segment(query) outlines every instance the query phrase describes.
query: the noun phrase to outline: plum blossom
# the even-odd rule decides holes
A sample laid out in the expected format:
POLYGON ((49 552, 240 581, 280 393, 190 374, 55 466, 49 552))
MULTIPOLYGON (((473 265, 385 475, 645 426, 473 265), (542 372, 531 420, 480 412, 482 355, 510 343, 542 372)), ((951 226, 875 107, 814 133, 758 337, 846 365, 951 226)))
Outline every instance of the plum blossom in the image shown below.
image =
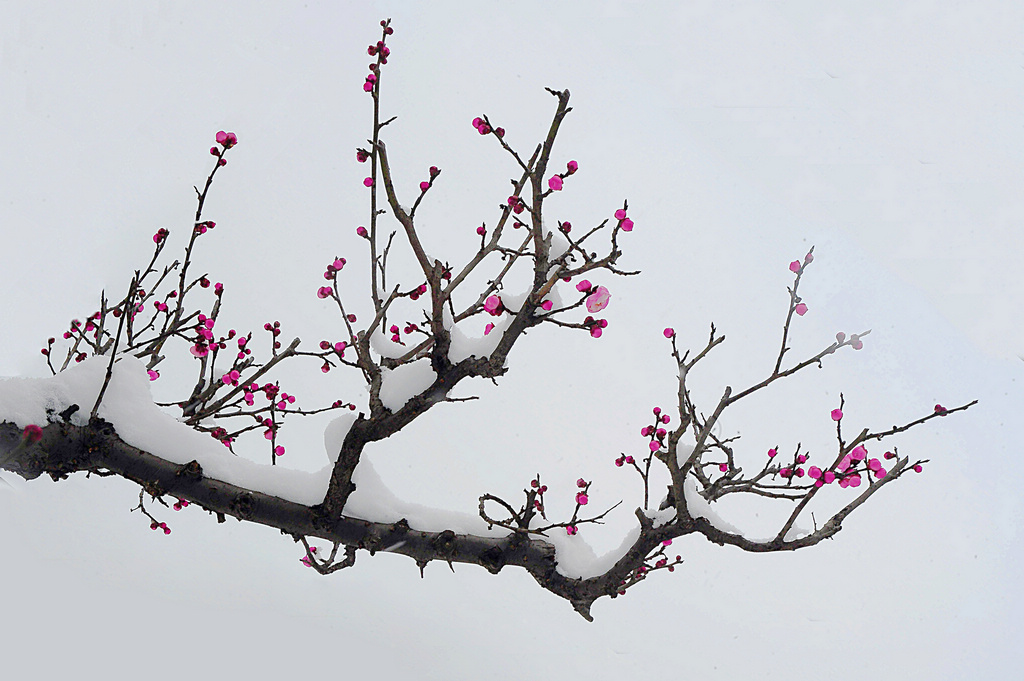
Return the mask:
POLYGON ((548 181, 549 188, 553 191, 561 191, 563 184, 562 178, 557 175, 551 177, 548 181))
POLYGON ((586 300, 586 307, 589 312, 595 313, 603 309, 608 305, 610 298, 610 294, 607 288, 603 286, 599 286, 586 300))

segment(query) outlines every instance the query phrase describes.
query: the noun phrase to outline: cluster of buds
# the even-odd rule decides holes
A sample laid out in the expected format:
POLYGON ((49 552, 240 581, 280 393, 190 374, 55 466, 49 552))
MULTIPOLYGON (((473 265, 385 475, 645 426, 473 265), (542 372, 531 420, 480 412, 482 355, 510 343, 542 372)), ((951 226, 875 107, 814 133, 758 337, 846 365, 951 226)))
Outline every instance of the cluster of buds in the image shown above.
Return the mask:
POLYGON ((336 277, 338 272, 341 271, 348 261, 344 258, 335 258, 332 263, 329 263, 323 275, 324 279, 329 280, 334 280, 336 277))
POLYGON ((472 124, 477 130, 480 135, 486 135, 492 132, 499 138, 503 138, 505 131, 504 129, 500 127, 492 128, 486 118, 477 117, 473 119, 472 124))
POLYGON ((575 161, 569 161, 565 172, 554 175, 548 180, 549 191, 561 191, 563 187, 563 180, 570 175, 574 174, 578 169, 578 163, 575 161))
MULTIPOLYGON (((652 411, 654 418, 654 423, 641 429, 641 436, 649 440, 649 449, 652 453, 657 452, 664 447, 664 442, 667 435, 667 430, 662 426, 669 423, 671 419, 668 413, 663 413, 660 407, 654 407, 652 411)), ((624 459, 624 463, 633 463, 631 456, 624 459)))
POLYGON ((216 141, 223 148, 219 149, 215 146, 210 148, 210 154, 219 157, 218 166, 222 166, 226 165, 227 161, 223 156, 224 152, 228 149, 236 145, 238 141, 236 134, 232 132, 219 131, 216 135, 216 141))
POLYGON ((280 322, 278 321, 264 323, 264 329, 272 334, 274 351, 281 348, 281 342, 276 339, 281 333, 280 322))
POLYGON ((421 192, 425 193, 432 185, 433 181, 438 177, 440 173, 440 169, 435 166, 431 166, 429 170, 429 174, 430 178, 429 181, 422 181, 419 185, 421 192))
POLYGON ((205 234, 207 230, 212 230, 216 225, 216 223, 212 221, 204 221, 195 224, 194 228, 194 232, 200 235, 205 234))
POLYGON ((179 498, 177 502, 173 504, 173 508, 175 511, 179 511, 186 507, 190 505, 190 502, 184 499, 179 498))
POLYGON ((154 243, 159 244, 165 240, 169 234, 169 229, 161 228, 154 234, 153 239, 154 243))
POLYGON ((627 208, 615 210, 614 217, 618 222, 617 226, 626 232, 631 232, 634 225, 633 221, 627 217, 627 208))
POLYGON ((169 535, 171 533, 171 529, 167 525, 165 522, 160 522, 152 521, 150 526, 151 530, 161 529, 165 535, 169 535))
MULTIPOLYGON (((507 198, 507 205, 517 215, 522 213, 526 209, 526 205, 522 198, 518 196, 512 195, 507 198)), ((516 228, 518 228, 518 223, 515 224, 516 228)))
MULTIPOLYGON (((532 488, 536 490, 536 495, 533 501, 534 508, 540 513, 542 517, 546 517, 543 500, 543 495, 548 489, 547 485, 541 484, 540 477, 538 474, 530 483, 532 488)), ((570 532, 570 534, 574 534, 576 532, 570 532)))

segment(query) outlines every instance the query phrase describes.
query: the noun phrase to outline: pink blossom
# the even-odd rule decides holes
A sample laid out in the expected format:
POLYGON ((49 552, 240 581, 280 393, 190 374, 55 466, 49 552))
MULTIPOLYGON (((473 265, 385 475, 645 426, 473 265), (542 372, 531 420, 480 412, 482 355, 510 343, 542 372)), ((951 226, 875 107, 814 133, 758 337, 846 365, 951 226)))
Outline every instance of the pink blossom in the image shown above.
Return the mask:
POLYGON ((358 226, 356 232, 360 237, 366 238, 368 235, 366 228, 362 226, 358 226))
POLYGON ((284 455, 285 451, 284 447, 280 445, 279 445, 275 447, 274 452, 275 456, 279 457, 284 455))
POLYGON ((850 452, 850 456, 852 460, 860 461, 865 459, 867 454, 866 448, 862 445, 859 445, 850 452))
POLYGON ((579 478, 576 483, 579 488, 585 488, 587 484, 585 480, 583 478, 579 478))
POLYGON ((28 441, 31 444, 38 442, 41 440, 43 434, 42 429, 40 426, 34 424, 30 424, 23 429, 23 439, 28 441))
POLYGON ((588 495, 582 492, 578 492, 576 496, 576 503, 579 505, 587 505, 588 501, 588 495))
POLYGON ((374 181, 372 177, 366 177, 363 182, 364 186, 368 187, 372 187, 374 183, 374 181))
POLYGON ((603 309, 608 305, 610 298, 610 294, 607 288, 600 285, 586 300, 586 305, 588 312, 595 313, 603 309))
POLYGON ((802 266, 799 260, 795 260, 790 263, 789 268, 792 272, 797 273, 801 271, 802 266))
POLYGON ((484 335, 488 335, 495 327, 493 323, 489 323, 485 326, 484 335))
POLYGON ((650 450, 653 452, 658 451, 661 447, 661 443, 656 440, 652 440, 649 445, 650 450))
POLYGON ((921 473, 923 469, 921 465, 920 464, 916 464, 913 466, 913 470, 918 473, 921 473))
POLYGON ((836 421, 840 421, 843 417, 843 412, 839 409, 835 409, 831 411, 831 416, 832 420, 836 421))
POLYGON ((484 307, 486 311, 492 314, 496 314, 502 305, 501 299, 497 296, 492 295, 485 300, 484 307))
POLYGON ((322 299, 326 299, 332 295, 332 289, 326 286, 318 288, 318 297, 322 299))
POLYGON ((546 311, 550 311, 553 307, 553 302, 550 300, 544 300, 541 305, 542 309, 546 311))
POLYGON ((614 216, 617 220, 624 220, 626 217, 626 211, 623 209, 619 209, 615 211, 614 216))
POLYGON ((675 334, 674 328, 668 327, 664 329, 663 333, 666 338, 673 338, 675 334))
POLYGON ((481 236, 485 236, 486 235, 486 231, 485 227, 482 225, 476 229, 476 233, 481 236))
POLYGON ((859 350, 863 348, 863 343, 859 338, 855 338, 851 343, 851 347, 852 346, 854 350, 859 350))
POLYGON ((219 131, 216 135, 216 141, 227 149, 237 144, 237 137, 234 133, 222 131, 219 131))
POLYGON ((588 292, 592 287, 591 283, 587 280, 582 280, 576 285, 576 289, 581 292, 588 292))
POLYGON ((150 381, 154 381, 158 379, 160 375, 158 371, 152 370, 148 370, 149 379, 150 381))
POLYGON ((822 477, 822 473, 821 469, 816 466, 811 466, 808 470, 808 476, 813 479, 818 479, 822 477))
POLYGON ((846 336, 844 332, 838 332, 836 335, 836 339, 838 343, 843 343, 845 340, 846 336))
POLYGON ((574 160, 567 162, 567 174, 571 174, 575 173, 578 169, 578 163, 574 160))
POLYGON ((728 472, 729 468, 729 467, 727 463, 723 463, 719 465, 719 468, 720 472, 728 472))
POLYGON ((628 232, 632 231, 634 224, 632 220, 626 217, 621 223, 621 227, 623 231, 628 232))
POLYGON ((567 527, 566 525, 566 531, 569 536, 575 535, 578 531, 577 527, 572 525, 568 525, 567 527))
POLYGON ((800 303, 795 306, 794 311, 797 315, 801 316, 805 315, 808 310, 808 306, 804 303, 800 303))
POLYGON ((562 188, 563 182, 561 177, 557 175, 551 177, 548 181, 549 188, 553 191, 560 191, 562 188))
POLYGON ((777 450, 776 448, 772 448, 768 450, 768 457, 771 458, 775 457, 777 454, 777 450))
POLYGON ((419 186, 422 192, 425 192, 430 187, 430 183, 426 181, 422 181, 419 186))
POLYGON ((936 404, 934 407, 934 411, 935 413, 944 414, 946 413, 947 409, 940 404, 936 404))

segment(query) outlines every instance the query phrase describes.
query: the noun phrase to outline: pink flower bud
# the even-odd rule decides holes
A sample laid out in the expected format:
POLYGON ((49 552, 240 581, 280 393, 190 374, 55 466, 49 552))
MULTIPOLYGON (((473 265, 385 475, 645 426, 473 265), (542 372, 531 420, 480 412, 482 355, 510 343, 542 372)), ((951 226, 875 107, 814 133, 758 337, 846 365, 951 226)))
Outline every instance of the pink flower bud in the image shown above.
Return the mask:
POLYGON ((372 187, 374 183, 374 181, 372 177, 366 177, 363 182, 364 186, 368 187, 372 187))
POLYGON ((805 315, 808 310, 808 306, 804 303, 800 303, 795 306, 794 311, 797 315, 801 316, 805 315))
POLYGON ((576 285, 576 289, 581 292, 588 292, 592 287, 591 283, 587 280, 582 280, 576 285))
POLYGON ((835 409, 831 411, 831 416, 832 420, 836 421, 840 421, 843 417, 843 412, 839 409, 835 409))
POLYGON ((672 338, 675 336, 675 332, 673 328, 669 327, 668 327, 664 329, 663 333, 666 338, 672 338))
POLYGON ((623 231, 627 232, 631 232, 633 228, 634 224, 632 220, 626 217, 621 223, 621 227, 623 231))
POLYGON ((422 181, 419 186, 422 192, 425 192, 430 186, 429 182, 425 181, 422 181))
POLYGON ((361 226, 358 226, 356 232, 360 237, 366 238, 368 235, 368 233, 365 227, 361 226))
POLYGON ((493 323, 488 323, 485 327, 484 331, 484 335, 487 335, 495 328, 493 323))
POLYGON ((617 220, 624 220, 626 217, 626 211, 622 209, 619 209, 615 211, 614 216, 617 220))
POLYGON ((801 271, 801 265, 800 261, 796 260, 790 263, 789 268, 791 272, 798 273, 801 271))
POLYGON ((585 488, 587 484, 585 480, 583 478, 579 478, 577 481, 577 486, 580 488, 585 488))
POLYGON ((567 162, 567 174, 571 174, 575 173, 578 169, 578 164, 575 160, 567 162))
POLYGON ((588 501, 588 497, 584 492, 579 492, 576 496, 576 503, 580 505, 587 505, 588 501))
POLYGON ((549 188, 553 191, 561 191, 563 184, 562 178, 557 175, 551 177, 548 181, 549 188))

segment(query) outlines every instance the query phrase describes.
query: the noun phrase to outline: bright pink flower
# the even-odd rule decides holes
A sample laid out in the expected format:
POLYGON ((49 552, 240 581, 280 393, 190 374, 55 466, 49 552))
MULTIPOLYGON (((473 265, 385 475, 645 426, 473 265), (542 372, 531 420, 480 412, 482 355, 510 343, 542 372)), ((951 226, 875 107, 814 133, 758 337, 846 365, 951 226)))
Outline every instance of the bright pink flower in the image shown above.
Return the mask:
POLYGON ((913 466, 913 470, 918 473, 921 473, 923 469, 921 465, 920 464, 916 464, 913 466))
POLYGON ((652 440, 649 445, 650 450, 653 452, 658 451, 661 447, 661 443, 656 440, 652 440))
POLYGON ((626 217, 626 211, 622 209, 619 209, 615 211, 614 216, 617 220, 624 220, 626 217))
POLYGON ((940 404, 936 404, 934 407, 934 412, 938 413, 943 414, 948 410, 940 404))
POLYGON ((492 314, 496 314, 501 307, 502 303, 499 297, 492 295, 485 300, 484 307, 486 311, 492 314))
POLYGON ((576 285, 576 289, 581 292, 588 292, 592 287, 591 283, 587 280, 582 280, 576 285))
POLYGON ((805 315, 808 310, 808 306, 804 303, 800 303, 795 306, 794 311, 797 315, 801 316, 805 315))
POLYGON ((425 192, 430 186, 429 182, 423 181, 419 185, 422 192, 425 192))
POLYGON ((860 461, 865 459, 867 452, 866 448, 862 445, 859 445, 850 452, 850 456, 852 460, 860 461))
POLYGON ((374 181, 372 177, 366 177, 363 182, 364 186, 368 187, 372 187, 374 183, 374 181))
POLYGON ((486 231, 485 227, 482 225, 476 229, 476 233, 481 236, 485 236, 486 235, 486 231))
POLYGON ((561 177, 557 175, 551 177, 548 181, 549 188, 553 191, 560 191, 562 188, 563 182, 561 177))
POLYGON ((729 468, 729 467, 727 463, 723 463, 719 465, 719 468, 720 472, 728 472, 729 468))
POLYGON ((575 160, 567 162, 567 174, 571 174, 575 173, 578 169, 578 164, 575 160))
POLYGON ((326 299, 332 295, 332 289, 326 286, 318 288, 318 297, 322 299, 326 299))
POLYGON ((587 484, 585 480, 583 478, 579 478, 577 481, 577 486, 580 488, 585 488, 587 484))
POLYGON ((484 335, 487 335, 495 328, 493 323, 489 323, 485 326, 484 335))
POLYGON ((608 305, 610 298, 610 293, 606 287, 600 286, 586 299, 586 307, 589 312, 595 313, 603 309, 608 305))
POLYGON ((148 370, 149 379, 150 381, 154 381, 158 379, 160 375, 158 371, 152 370, 148 370))
POLYGON ((365 227, 361 226, 358 226, 356 232, 360 237, 366 238, 368 235, 368 233, 365 227))
POLYGON ((831 416, 832 420, 836 421, 840 421, 843 417, 843 412, 839 409, 835 409, 831 411, 831 416))
POLYGON ((588 501, 588 497, 584 492, 579 492, 576 496, 576 503, 580 505, 587 505, 588 501))
POLYGON ((285 451, 284 447, 280 445, 279 445, 275 447, 274 452, 275 456, 279 457, 284 455, 285 451))
POLYGON ((663 333, 666 338, 673 338, 675 334, 674 329, 670 327, 668 327, 664 329, 663 333))
POLYGON ((602 327, 597 325, 590 328, 590 335, 594 338, 600 338, 603 333, 602 327))
POLYGON ((768 457, 771 458, 775 457, 777 454, 777 448, 773 448, 768 450, 768 457))
POLYGON ((550 311, 553 307, 553 302, 550 300, 544 300, 541 305, 542 309, 546 311, 550 311))
POLYGON ((795 260, 790 263, 789 268, 793 273, 799 273, 801 269, 801 264, 799 260, 795 260))
POLYGON ((632 220, 627 218, 621 222, 621 226, 622 230, 628 232, 632 231, 634 224, 632 220))
POLYGON ((566 527, 566 531, 569 536, 576 535, 578 530, 576 526, 570 525, 566 527))

